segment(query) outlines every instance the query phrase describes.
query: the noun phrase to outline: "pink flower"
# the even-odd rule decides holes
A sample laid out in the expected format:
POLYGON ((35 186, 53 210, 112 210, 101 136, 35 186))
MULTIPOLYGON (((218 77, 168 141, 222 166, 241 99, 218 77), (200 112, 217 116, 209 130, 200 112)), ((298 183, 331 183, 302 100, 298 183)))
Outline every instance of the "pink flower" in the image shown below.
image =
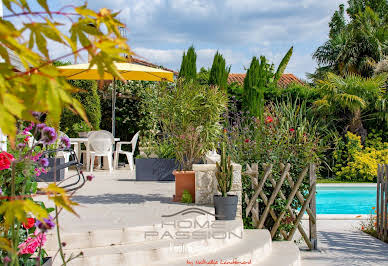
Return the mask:
POLYGON ((46 241, 46 235, 43 233, 36 230, 33 237, 28 237, 25 242, 22 243, 18 246, 19 250, 19 254, 34 254, 37 248, 44 245, 46 241))
POLYGON ((289 128, 291 129, 288 131, 293 132, 296 130, 294 128, 289 128))
POLYGON ((245 143, 249 143, 250 141, 250 139, 245 139, 245 143))
POLYGON ((41 170, 39 168, 35 168, 34 170, 35 172, 35 174, 38 178, 41 174, 41 170))
POLYGON ((37 154, 33 156, 31 156, 31 160, 35 161, 35 162, 39 160, 42 154, 40 153, 37 154))

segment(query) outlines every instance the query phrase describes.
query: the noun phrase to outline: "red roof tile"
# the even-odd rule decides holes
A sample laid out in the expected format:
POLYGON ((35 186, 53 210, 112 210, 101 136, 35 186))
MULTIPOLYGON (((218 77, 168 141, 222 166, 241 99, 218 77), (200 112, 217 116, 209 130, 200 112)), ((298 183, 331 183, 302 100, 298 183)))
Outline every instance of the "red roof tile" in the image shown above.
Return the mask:
MULTIPOLYGON (((295 83, 303 84, 303 82, 297 78, 297 77, 292 74, 283 74, 280 78, 278 82, 278 86, 284 88, 285 88, 290 84, 294 82, 295 83)), ((247 74, 229 74, 228 79, 228 83, 230 84, 234 82, 235 82, 242 86, 244 83, 245 75, 247 74)))
POLYGON ((132 57, 130 60, 131 63, 137 64, 150 67, 163 69, 164 70, 169 71, 174 73, 174 75, 178 75, 178 72, 177 72, 173 70, 156 65, 152 63, 148 62, 147 61, 132 57))

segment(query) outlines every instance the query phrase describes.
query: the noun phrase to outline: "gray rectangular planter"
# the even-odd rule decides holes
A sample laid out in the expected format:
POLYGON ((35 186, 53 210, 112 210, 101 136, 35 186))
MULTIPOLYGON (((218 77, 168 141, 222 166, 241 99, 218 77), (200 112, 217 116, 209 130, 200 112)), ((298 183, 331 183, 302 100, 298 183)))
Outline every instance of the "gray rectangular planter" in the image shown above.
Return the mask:
POLYGON ((177 169, 177 163, 174 159, 152 158, 141 158, 135 160, 136 170, 136 181, 175 181, 174 175, 172 174, 173 170, 177 169))
POLYGON ((64 158, 48 158, 49 164, 48 168, 48 173, 46 174, 42 174, 38 177, 36 179, 39 183, 39 181, 44 182, 49 182, 60 181, 64 179, 65 168, 60 169, 56 169, 56 171, 54 171, 54 166, 59 167, 59 166, 64 164, 65 163, 64 158), (54 178, 55 176, 55 180, 54 178))

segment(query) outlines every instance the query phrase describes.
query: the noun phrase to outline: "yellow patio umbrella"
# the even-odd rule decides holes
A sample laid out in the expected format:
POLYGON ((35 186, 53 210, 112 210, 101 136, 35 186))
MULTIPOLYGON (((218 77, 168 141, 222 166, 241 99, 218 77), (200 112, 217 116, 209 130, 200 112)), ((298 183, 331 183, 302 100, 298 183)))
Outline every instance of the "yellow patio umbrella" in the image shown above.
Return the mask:
MULTIPOLYGON (((115 63, 116 66, 119 72, 125 80, 155 81, 167 81, 174 82, 173 76, 173 72, 168 71, 160 69, 149 67, 137 64, 127 63, 115 63)), ((60 74, 70 80, 100 80, 101 78, 98 72, 96 65, 89 69, 89 64, 76 64, 63 66, 58 67, 60 74)), ((113 82, 112 101, 112 134, 115 135, 115 114, 116 92, 115 82, 113 82)), ((109 73, 105 72, 104 75, 103 80, 111 80, 115 81, 115 78, 109 73)))

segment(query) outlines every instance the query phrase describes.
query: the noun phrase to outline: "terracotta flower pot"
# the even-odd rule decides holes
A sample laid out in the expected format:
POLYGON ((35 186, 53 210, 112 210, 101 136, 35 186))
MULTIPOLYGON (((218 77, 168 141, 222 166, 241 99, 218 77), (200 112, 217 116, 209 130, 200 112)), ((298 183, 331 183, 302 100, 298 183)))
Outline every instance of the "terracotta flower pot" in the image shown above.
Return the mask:
POLYGON ((177 202, 181 201, 181 200, 184 190, 186 190, 191 194, 193 201, 194 204, 195 200, 195 172, 193 171, 173 171, 173 175, 175 176, 175 194, 172 200, 177 202))

